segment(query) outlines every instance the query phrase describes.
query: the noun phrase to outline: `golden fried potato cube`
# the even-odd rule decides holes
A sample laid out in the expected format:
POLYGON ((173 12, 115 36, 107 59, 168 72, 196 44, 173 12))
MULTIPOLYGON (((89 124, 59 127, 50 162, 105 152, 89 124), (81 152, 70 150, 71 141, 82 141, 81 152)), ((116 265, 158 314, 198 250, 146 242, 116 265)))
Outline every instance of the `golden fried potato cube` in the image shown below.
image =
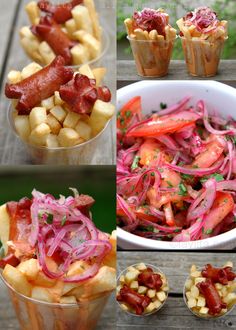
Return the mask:
POLYGON ((121 306, 122 310, 127 311, 129 311, 129 308, 126 304, 122 303, 121 305, 120 303, 120 308, 121 306))
POLYGON ((37 63, 33 62, 31 63, 25 67, 23 69, 21 73, 21 76, 22 80, 27 78, 34 74, 35 73, 41 70, 43 68, 37 63))
POLYGON ((139 270, 138 272, 135 268, 135 270, 129 271, 125 274, 125 279, 126 283, 131 283, 133 281, 137 280, 138 274, 139 276, 139 270))
POLYGON ((147 296, 152 299, 153 298, 156 296, 156 290, 152 289, 149 289, 147 292, 147 296))
POLYGON ((80 137, 79 135, 74 129, 70 128, 62 128, 59 133, 58 136, 58 141, 60 145, 60 146, 65 147, 69 147, 77 145, 79 142, 80 144, 80 137))
POLYGON ((55 54, 51 48, 48 44, 48 43, 44 41, 40 43, 38 49, 39 53, 42 57, 46 65, 51 63, 54 59, 56 55, 55 54))
POLYGON ((191 308, 196 307, 197 306, 197 302, 195 298, 190 297, 187 302, 188 307, 191 308))
POLYGON ((29 120, 31 128, 32 129, 33 129, 37 126, 43 123, 46 123, 47 119, 47 113, 46 108, 42 107, 34 107, 31 111, 29 116, 29 120))
POLYGON ((84 6, 82 5, 78 5, 73 8, 71 13, 72 13, 73 18, 75 21, 77 30, 84 30, 92 34, 93 32, 92 26, 92 22, 90 17, 88 9, 84 6))
POLYGON ((49 133, 50 134, 51 131, 49 125, 48 125, 45 123, 41 123, 32 130, 30 135, 29 138, 29 142, 36 145, 43 146, 46 144, 46 140, 49 133))
POLYGON ((185 286, 186 290, 190 290, 193 284, 193 281, 191 279, 187 279, 185 283, 185 286))
POLYGON ((21 262, 18 266, 17 268, 26 276, 28 280, 33 281, 31 280, 35 280, 39 272, 40 268, 39 269, 39 264, 37 259, 32 258, 21 262))
POLYGON ((115 108, 114 105, 108 102, 104 102, 100 100, 97 100, 94 105, 92 112, 92 115, 96 113, 97 114, 101 116, 102 116, 108 120, 109 119, 113 116, 115 112, 115 108))
POLYGON ((200 314, 204 314, 204 315, 208 314, 209 310, 209 308, 205 307, 201 307, 199 311, 200 314))
POLYGON ((53 134, 49 134, 46 139, 46 147, 51 148, 57 148, 59 147, 58 138, 57 140, 57 135, 53 134))
POLYGON ((90 116, 89 120, 89 124, 92 129, 92 135, 95 136, 101 131, 102 131, 105 126, 106 126, 108 120, 105 117, 97 115, 98 114, 94 114, 90 116))
POLYGON ((95 79, 95 77, 92 70, 88 64, 86 64, 82 65, 79 69, 79 73, 83 75, 85 75, 89 78, 91 79, 95 79))
POLYGON ((138 271, 142 271, 148 268, 147 267, 144 263, 140 263, 136 265, 136 269, 140 270, 138 271))
POLYGON ((60 130, 62 127, 61 123, 50 113, 47 116, 47 120, 46 122, 49 126, 51 130, 52 133, 56 135, 58 135, 60 131, 60 130))
POLYGON ((193 298, 197 298, 199 295, 199 289, 194 285, 193 285, 190 290, 191 294, 191 295, 193 298))
POLYGON ((27 37, 25 38, 29 39, 37 39, 35 35, 34 37, 34 35, 30 29, 30 27, 28 26, 24 26, 21 28, 19 33, 21 38, 27 37))
POLYGON ((154 302, 153 300, 153 303, 155 307, 155 309, 158 309, 162 304, 159 300, 155 300, 154 302))
POLYGON ((77 40, 87 47, 90 54, 90 57, 93 59, 99 56, 101 52, 101 42, 96 39, 93 35, 83 30, 80 30, 74 33, 74 35, 75 39, 77 40))
POLYGON ((63 123, 66 117, 67 113, 67 111, 63 108, 60 106, 57 106, 53 107, 50 111, 50 113, 61 123, 63 123))
POLYGON ((8 73, 8 74, 7 78, 9 83, 11 84, 15 84, 21 81, 22 80, 21 73, 20 71, 12 70, 8 73))
POLYGON ((86 123, 83 121, 79 120, 76 126, 75 125, 75 129, 79 135, 81 137, 86 141, 90 139, 92 134, 92 130, 90 126, 86 123))
POLYGON ((138 286, 139 287, 138 281, 132 281, 130 284, 130 288, 134 290, 138 290, 138 286))
POLYGON ((75 112, 69 111, 67 114, 67 115, 63 123, 63 127, 70 128, 75 128, 80 118, 80 115, 79 114, 75 112))
POLYGON ((4 256, 7 255, 8 251, 8 247, 7 242, 9 241, 10 227, 10 218, 7 209, 6 204, 0 206, 0 239, 2 243, 2 246, 4 250, 4 256))
POLYGON ((73 33, 76 32, 77 28, 75 20, 73 18, 68 20, 65 23, 65 27, 69 36, 71 37, 69 38, 73 38, 73 33))
POLYGON ((40 10, 38 6, 36 1, 32 1, 28 3, 25 7, 26 12, 28 15, 30 21, 32 25, 38 23, 38 19, 40 18, 40 10))
POLYGON ((34 299, 41 301, 47 302, 50 303, 54 302, 53 299, 53 298, 49 292, 48 289, 44 288, 45 287, 34 286, 32 289, 31 297, 34 299))
POLYGON ((206 305, 206 301, 204 297, 203 296, 199 296, 197 299, 197 307, 205 307, 206 305))
POLYGON ((162 302, 165 301, 166 297, 166 293, 163 291, 159 291, 159 293, 158 291, 156 295, 158 299, 159 300, 162 302))
POLYGON ((138 291, 139 294, 145 294, 147 292, 148 288, 144 286, 139 286, 138 291))
POLYGON ((152 301, 146 308, 145 311, 146 313, 150 313, 154 310, 156 309, 155 305, 152 301))
POLYGON ((14 119, 15 128, 20 137, 26 142, 31 132, 30 124, 29 120, 29 116, 27 115, 17 115, 14 119))
POLYGON ((22 294, 26 296, 30 296, 31 292, 31 285, 27 280, 24 274, 14 267, 9 264, 7 264, 4 269, 2 274, 4 278, 17 292, 22 294))
POLYGON ((228 304, 236 303, 236 294, 232 292, 230 293, 229 293, 223 298, 223 302, 227 303, 228 304))
POLYGON ((54 96, 52 96, 48 98, 41 101, 41 106, 47 108, 45 109, 49 110, 54 107, 54 96))
POLYGON ((105 67, 99 67, 101 68, 96 68, 92 70, 93 75, 96 81, 96 86, 100 86, 103 80, 107 70, 106 69, 105 67))
POLYGON ((76 297, 74 296, 68 296, 64 297, 61 297, 59 302, 62 304, 76 304, 77 302, 76 297))
POLYGON ((65 102, 61 99, 60 94, 58 91, 55 91, 54 94, 54 104, 57 105, 61 105, 65 102))
POLYGON ((90 58, 90 54, 89 53, 88 48, 81 44, 78 44, 73 47, 72 46, 71 51, 70 49, 72 55, 73 61, 74 64, 77 65, 87 62, 90 58))

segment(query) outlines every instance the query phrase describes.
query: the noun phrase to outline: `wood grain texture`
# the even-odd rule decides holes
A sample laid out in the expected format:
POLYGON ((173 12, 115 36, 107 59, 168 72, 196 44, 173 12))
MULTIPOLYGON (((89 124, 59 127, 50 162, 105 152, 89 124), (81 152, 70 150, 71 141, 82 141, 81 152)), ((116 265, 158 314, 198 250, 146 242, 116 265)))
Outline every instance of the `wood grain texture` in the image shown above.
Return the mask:
MULTIPOLYGON (((117 81, 137 81, 145 79, 177 80, 189 80, 193 79, 206 80, 203 78, 193 77, 188 74, 186 69, 186 65, 184 61, 180 60, 172 60, 170 64, 169 70, 169 74, 161 78, 146 78, 140 77, 137 73, 134 61, 126 60, 119 60, 117 67, 117 81)), ((214 77, 210 78, 218 81, 233 83, 236 84, 236 60, 222 60, 220 63, 219 70, 218 74, 214 77)))
MULTIPOLYGON (((31 160, 26 151, 23 144, 18 140, 11 130, 7 118, 7 110, 9 106, 9 102, 4 95, 4 88, 2 88, 1 93, 0 110, 0 164, 31 164, 31 160)), ((1 69, 4 73, 4 84, 6 81, 7 73, 12 69, 16 69, 20 70, 30 62, 24 53, 19 43, 19 28, 25 25, 29 25, 29 22, 25 12, 24 7, 28 0, 21 0, 19 10, 14 21, 15 25, 11 27, 12 29, 12 39, 10 39, 10 31, 6 32, 6 36, 1 45, 4 48, 8 42, 9 46, 9 52, 7 57, 5 60, 6 67, 1 69)), ((110 87, 113 94, 113 103, 115 103, 116 80, 115 59, 116 61, 115 42, 115 22, 114 18, 115 14, 115 1, 113 0, 111 2, 103 1, 99 1, 99 9, 103 25, 108 32, 110 41, 110 46, 106 55, 101 64, 107 67, 107 77, 105 83, 110 87)), ((115 117, 112 122, 104 133, 99 143, 99 147, 93 152, 91 164, 115 164, 115 117)), ((10 20, 14 12, 15 7, 12 5, 13 1, 4 1, 4 11, 0 10, 0 21, 5 20, 10 20)))
POLYGON ((209 321, 200 319, 194 316, 186 307, 182 297, 183 287, 191 265, 195 264, 199 267, 210 262, 215 265, 219 266, 223 265, 226 261, 231 260, 236 266, 236 255, 233 253, 210 253, 206 252, 200 253, 169 252, 149 251, 145 252, 141 251, 134 252, 122 251, 118 252, 118 274, 128 266, 141 261, 152 264, 160 268, 166 275, 169 281, 170 291, 168 299, 163 308, 157 313, 151 316, 145 317, 141 317, 131 316, 125 313, 119 308, 117 310, 117 329, 128 330, 134 329, 138 330, 151 329, 159 329, 163 330, 170 329, 210 329, 236 329, 236 310, 234 309, 228 316, 218 319, 209 321))

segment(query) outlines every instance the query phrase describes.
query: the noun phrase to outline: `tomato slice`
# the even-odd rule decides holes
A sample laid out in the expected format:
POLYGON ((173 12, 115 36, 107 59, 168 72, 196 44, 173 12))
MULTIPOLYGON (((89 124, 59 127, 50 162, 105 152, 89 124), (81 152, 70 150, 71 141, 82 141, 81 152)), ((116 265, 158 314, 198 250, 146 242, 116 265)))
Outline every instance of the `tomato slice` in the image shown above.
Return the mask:
POLYGON ((192 164, 192 166, 195 166, 201 168, 207 168, 209 167, 217 161, 222 154, 224 150, 224 146, 217 140, 214 141, 209 143, 208 143, 206 147, 206 150, 202 152, 197 156, 192 164))
POLYGON ((136 96, 126 103, 121 109, 118 114, 117 121, 117 128, 122 129, 126 129, 129 125, 131 123, 132 119, 137 114, 139 119, 141 116, 141 98, 140 96, 136 96))

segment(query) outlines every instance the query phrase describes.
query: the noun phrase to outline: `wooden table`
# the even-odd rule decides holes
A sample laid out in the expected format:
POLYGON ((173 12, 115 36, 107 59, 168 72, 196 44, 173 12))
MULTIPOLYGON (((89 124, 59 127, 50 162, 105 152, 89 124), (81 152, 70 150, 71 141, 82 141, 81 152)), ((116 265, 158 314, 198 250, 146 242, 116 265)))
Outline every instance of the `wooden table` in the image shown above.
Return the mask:
MULTIPOLYGON (((117 82, 118 89, 124 86, 140 80, 146 79, 174 80, 204 80, 204 78, 199 78, 190 76, 187 72, 185 62, 181 60, 172 60, 170 63, 169 71, 168 75, 161 78, 146 78, 140 77, 137 73, 134 60, 119 60, 117 67, 117 78, 118 84, 117 82)), ((223 82, 236 88, 236 60, 222 60, 220 63, 218 74, 214 77, 206 79, 211 79, 223 82)))
MULTIPOLYGON (((1 29, 0 38, 0 88, 1 92, 0 109, 0 164, 32 164, 23 145, 12 132, 8 123, 7 114, 7 110, 9 106, 9 102, 4 95, 4 86, 6 81, 7 73, 12 69, 16 69, 20 70, 31 61, 26 56, 21 47, 19 41, 19 28, 25 25, 29 25, 29 21, 24 10, 24 6, 31 0, 2 0, 0 14, 1 29)), ((110 41, 110 46, 102 64, 107 67, 107 78, 105 82, 111 89, 113 96, 113 103, 115 103, 116 80, 115 59, 116 42, 115 14, 115 0, 110 1, 104 0, 95 0, 98 4, 98 9, 101 15, 102 24, 108 33, 110 41)), ((115 117, 102 137, 99 146, 93 156, 92 164, 115 164, 115 117)))
POLYGON ((233 261, 236 267, 236 255, 233 253, 211 253, 205 252, 199 253, 153 252, 154 251, 142 252, 126 252, 118 252, 118 274, 127 267, 138 262, 146 262, 157 266, 165 273, 169 281, 170 291, 167 302, 159 312, 147 317, 140 317, 132 316, 124 312, 119 307, 117 310, 117 330, 127 330, 136 329, 134 330, 159 329, 163 330, 170 329, 177 329, 181 330, 186 329, 202 330, 212 329, 217 330, 236 329, 236 308, 227 316, 213 320, 203 320, 194 316, 187 308, 183 300, 183 287, 191 265, 195 264, 200 267, 209 262, 217 266, 221 266, 229 260, 233 261))

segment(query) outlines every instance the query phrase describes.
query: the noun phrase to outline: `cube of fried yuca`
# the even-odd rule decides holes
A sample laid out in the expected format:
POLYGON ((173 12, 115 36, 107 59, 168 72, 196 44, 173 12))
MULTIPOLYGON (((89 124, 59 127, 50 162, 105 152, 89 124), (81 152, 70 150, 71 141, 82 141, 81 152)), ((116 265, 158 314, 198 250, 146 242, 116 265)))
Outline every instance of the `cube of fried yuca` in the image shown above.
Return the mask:
POLYGON ((107 123, 107 119, 104 117, 96 114, 92 114, 89 119, 89 125, 91 126, 92 130, 92 135, 95 136, 101 131, 102 131, 104 127, 105 127, 107 123))
POLYGON ((79 73, 83 75, 85 75, 89 78, 91 79, 95 79, 95 77, 92 70, 88 64, 86 64, 82 65, 79 69, 79 73))
POLYGON ((67 272, 67 276, 72 276, 81 274, 91 266, 86 262, 82 260, 78 260, 74 262, 69 266, 69 268, 67 272))
POLYGON ((187 302, 188 307, 191 308, 196 307, 197 306, 197 302, 195 298, 190 297, 187 302))
POLYGON ((146 308, 145 311, 146 313, 150 313, 154 310, 156 309, 155 305, 152 301, 146 308))
POLYGON ((47 136, 50 134, 51 130, 49 126, 45 123, 42 123, 38 125, 31 131, 31 133, 29 137, 29 142, 36 145, 41 146, 45 146, 46 144, 47 136))
POLYGON ((55 91, 54 94, 54 104, 57 105, 61 105, 65 102, 61 99, 60 94, 58 91, 55 91))
POLYGON ((69 36, 71 37, 69 38, 73 38, 73 33, 76 32, 77 29, 76 22, 73 18, 68 20, 65 23, 65 27, 69 36))
POLYGON ((21 72, 19 71, 13 70, 9 72, 7 78, 8 78, 8 82, 11 84, 15 84, 21 81, 22 80, 21 76, 21 72))
POLYGON ((39 53, 42 57, 43 59, 45 64, 50 64, 54 59, 56 55, 55 54, 51 48, 48 44, 48 43, 44 41, 40 43, 38 49, 39 53))
POLYGON ((204 315, 208 314, 209 310, 209 308, 205 307, 201 307, 199 311, 200 314, 204 314, 204 315))
POLYGON ((116 270, 113 268, 106 266, 102 266, 99 270, 97 274, 92 278, 83 284, 84 288, 83 298, 99 294, 100 293, 114 290, 116 287, 116 270))
POLYGON ((79 120, 76 126, 75 125, 75 129, 79 135, 81 137, 86 141, 90 139, 92 134, 92 130, 90 126, 86 123, 83 121, 79 120))
POLYGON ((90 60, 90 55, 89 51, 87 47, 81 44, 78 44, 73 47, 72 46, 71 51, 70 49, 72 55, 73 61, 74 64, 77 65, 81 64, 90 60))
POLYGON ((191 279, 187 279, 185 283, 185 288, 188 290, 190 290, 193 284, 193 281, 191 279))
POLYGON ((25 115, 17 115, 14 119, 15 128, 19 136, 25 141, 27 141, 29 136, 31 132, 30 124, 29 120, 29 116, 25 115))
POLYGON ((96 113, 97 114, 106 118, 106 119, 110 119, 114 114, 115 113, 115 109, 114 105, 108 102, 104 102, 100 100, 97 100, 93 106, 92 115, 96 113))
POLYGON ((124 23, 126 28, 127 34, 130 36, 133 32, 133 23, 132 19, 128 18, 126 19, 125 19, 124 23))
POLYGON ((68 296, 64 297, 61 297, 59 302, 62 304, 76 304, 77 302, 76 297, 74 296, 68 296))
POLYGON ((57 140, 57 135, 51 134, 49 134, 46 139, 46 147, 51 148, 57 148, 59 147, 58 138, 57 140))
POLYGON ((33 129, 37 126, 43 123, 46 123, 47 119, 47 112, 45 107, 34 107, 31 111, 29 116, 29 120, 31 128, 32 129, 33 129))
POLYGON ((47 289, 43 287, 38 286, 34 286, 32 289, 31 297, 34 299, 41 301, 47 302, 50 303, 54 302, 53 299, 53 298, 47 289))
POLYGON ((40 44, 38 40, 36 39, 32 39, 27 37, 23 37, 20 41, 21 44, 26 53, 35 60, 34 56, 34 52, 36 51, 40 54, 39 50, 40 44))
POLYGON ((77 40, 87 47, 91 58, 93 59, 99 56, 101 52, 101 42, 99 41, 89 33, 83 30, 81 30, 74 33, 74 35, 75 39, 77 40))
POLYGON ((35 39, 37 40, 36 36, 31 32, 33 31, 31 31, 29 26, 24 26, 21 28, 19 33, 21 38, 24 38, 25 37, 29 39, 35 39))
POLYGON ((50 111, 50 112, 61 124, 65 120, 67 113, 67 111, 63 108, 60 106, 57 106, 53 107, 50 111))
POLYGON ((52 96, 48 98, 41 101, 41 106, 46 108, 46 110, 49 110, 54 107, 54 96, 52 96))
POLYGON ((94 37, 98 40, 101 40, 101 33, 102 31, 99 23, 99 19, 98 14, 96 11, 95 5, 93 0, 84 0, 83 2, 86 8, 88 9, 89 13, 92 23, 93 29, 93 33, 94 37))
POLYGON ((223 302, 227 303, 228 304, 236 303, 236 294, 232 292, 230 293, 229 293, 224 297, 223 298, 223 302))
POLYGON ((206 301, 204 297, 200 296, 197 298, 197 307, 205 307, 206 305, 206 301))
POLYGON ((6 204, 0 206, 0 240, 1 240, 4 251, 4 256, 7 255, 8 249, 8 247, 7 242, 9 241, 10 225, 10 218, 7 209, 6 204))
POLYGON ((79 135, 74 129, 70 128, 62 128, 59 133, 58 136, 58 141, 60 145, 60 146, 65 147, 69 147, 74 146, 80 143, 81 143, 80 137, 79 135))
POLYGON ((147 296, 150 298, 154 298, 156 295, 156 290, 152 289, 149 289, 147 292, 147 296))
POLYGON ((194 285, 193 285, 190 290, 191 294, 191 295, 193 298, 197 298, 199 295, 199 289, 194 285))
POLYGON ((138 290, 138 286, 139 287, 138 281, 132 281, 130 284, 130 288, 134 290, 138 290))
POLYGON ((60 130, 62 127, 61 123, 50 113, 47 116, 47 118, 46 122, 49 126, 51 130, 52 133, 56 135, 58 135, 60 131, 60 130))
POLYGON ((38 22, 39 17, 40 19, 40 11, 38 6, 36 2, 34 1, 32 1, 28 3, 25 7, 25 9, 27 13, 31 23, 33 24, 37 24, 38 22))
POLYGON ((33 62, 31 63, 25 67, 23 69, 21 73, 22 80, 27 78, 37 72, 41 70, 43 68, 37 63, 33 62))
POLYGON ((52 279, 48 277, 41 271, 40 270, 33 282, 34 285, 39 286, 47 287, 48 288, 54 286, 56 283, 56 279, 52 279))
POLYGON ((159 293, 158 291, 156 295, 158 299, 162 302, 166 299, 166 293, 163 291, 159 291, 159 293))
POLYGON ((155 307, 155 309, 158 309, 162 304, 159 300, 155 300, 154 302, 153 300, 153 303, 155 307))
POLYGON ((148 288, 144 286, 139 286, 138 291, 139 294, 145 294, 147 292, 148 288))
POLYGON ((20 272, 17 268, 14 267, 9 264, 7 264, 4 269, 2 274, 5 280, 18 292, 26 296, 30 296, 31 292, 31 285, 27 280, 24 274, 20 272))
POLYGON ((107 70, 106 69, 105 67, 100 67, 102 68, 96 68, 92 70, 94 78, 95 78, 96 82, 96 86, 100 86, 103 80, 107 70))
POLYGON ((17 269, 23 273, 26 277, 28 280, 32 280, 36 279, 36 278, 38 274, 40 269, 39 266, 38 260, 32 258, 21 262, 17 267, 17 269))
POLYGON ((70 128, 75 128, 80 118, 80 115, 79 114, 75 112, 69 111, 63 123, 63 127, 70 128))
POLYGON ((145 270, 147 267, 144 263, 138 263, 140 264, 136 265, 136 268, 141 271, 145 270))
POLYGON ((76 24, 76 30, 84 30, 92 34, 93 34, 92 22, 90 17, 88 9, 85 6, 81 5, 76 5, 72 10, 72 16, 76 24))

